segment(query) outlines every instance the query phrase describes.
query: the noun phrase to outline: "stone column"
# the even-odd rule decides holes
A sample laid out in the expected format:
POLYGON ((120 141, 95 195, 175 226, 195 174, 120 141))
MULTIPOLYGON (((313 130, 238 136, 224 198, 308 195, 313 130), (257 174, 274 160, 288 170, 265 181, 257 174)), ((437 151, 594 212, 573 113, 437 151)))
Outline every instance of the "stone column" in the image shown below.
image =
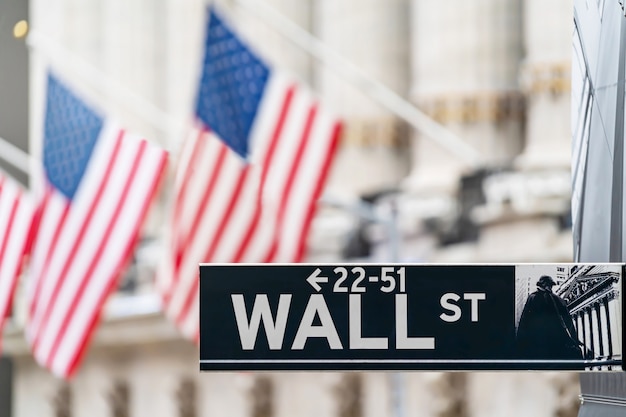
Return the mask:
POLYGON ((497 234, 510 236, 514 228, 528 236, 542 235, 540 244, 534 250, 528 245, 521 251, 515 251, 530 262, 547 261, 572 261, 571 231, 562 225, 571 205, 571 179, 569 162, 571 153, 569 73, 571 42, 571 16, 562 11, 572 9, 571 1, 559 0, 547 6, 538 0, 518 2, 523 14, 523 43, 525 54, 517 70, 519 90, 524 102, 524 145, 521 155, 516 155, 511 166, 515 171, 492 175, 484 184, 487 203, 474 212, 476 221, 481 225, 480 251, 486 254, 498 252, 503 242, 497 234))
POLYGON ((605 305, 605 299, 603 298, 600 302, 598 308, 600 327, 602 331, 601 337, 602 337, 603 352, 603 356, 610 357, 610 351, 612 350, 610 346, 610 331, 607 313, 605 305))
POLYGON ((524 44, 527 51, 521 73, 521 83, 527 98, 526 113, 526 143, 523 153, 517 161, 519 167, 525 169, 570 170, 571 149, 570 104, 570 84, 572 18, 571 13, 563 13, 573 9, 573 0, 559 0, 548 3, 538 0, 527 0, 523 2, 524 20, 524 44))
POLYGON ((65 23, 63 27, 63 46, 74 53, 82 59, 93 65, 98 66, 102 64, 103 32, 107 29, 101 17, 101 3, 91 1, 69 0, 65 0, 64 15, 65 13, 65 23))
POLYGON ((284 373, 273 375, 272 380, 274 384, 274 398, 275 404, 272 416, 277 417, 294 417, 320 415, 331 417, 338 417, 337 405, 339 402, 337 397, 338 389, 342 380, 340 373, 324 373, 297 372, 293 373, 284 373))
MULTIPOLYGON (((165 25, 165 0, 133 0, 127 1, 113 0, 100 4, 101 10, 93 10, 101 21, 102 62, 100 70, 120 87, 159 108, 163 108, 167 90, 163 87, 165 80, 165 59, 164 48, 167 31, 162 29, 165 25)), ((140 114, 136 103, 129 103, 115 91, 105 91, 105 110, 109 115, 117 117, 127 129, 158 143, 165 143, 168 135, 140 114)))
POLYGON ((606 356, 607 345, 605 340, 606 336, 605 328, 603 324, 601 310, 601 305, 598 301, 594 307, 595 316, 598 328, 598 340, 599 346, 598 350, 599 350, 598 354, 602 356, 606 356))
POLYGON ((613 338, 613 352, 623 354, 622 350, 623 342, 619 336, 622 334, 622 317, 621 306, 620 302, 617 298, 613 298, 613 299, 609 301, 608 305, 612 334, 617 335, 617 337, 613 338))
POLYGON ((164 54, 163 70, 165 80, 163 88, 164 107, 174 124, 165 144, 171 151, 175 162, 182 146, 183 141, 190 128, 189 123, 192 117, 195 105, 197 85, 199 81, 206 24, 206 8, 203 0, 184 1, 166 0, 165 7, 165 25, 164 29, 167 33, 162 49, 164 54))
POLYGON ((391 373, 370 373, 363 374, 363 413, 362 417, 374 417, 384 415, 391 415, 392 410, 391 373))
MULTIPOLYGON (((509 162, 521 151, 522 142, 523 105, 518 86, 518 66, 522 58, 521 4, 519 0, 468 2, 462 2, 451 7, 443 2, 413 1, 412 20, 412 73, 411 98, 429 115, 452 130, 479 151, 487 164, 501 164, 509 162)), ((457 157, 439 148, 421 134, 416 133, 412 155, 412 171, 406 185, 419 194, 452 193, 456 190, 459 175, 469 167, 457 157)))
POLYGON ((213 373, 209 374, 203 374, 199 380, 199 396, 198 415, 222 415, 226 414, 235 417, 247 417, 251 416, 251 393, 254 383, 254 375, 250 373, 213 373))
POLYGON ((579 310, 576 314, 577 334, 580 341, 584 343, 584 324, 581 312, 579 310))
POLYGON ((607 354, 611 359, 614 353, 613 348, 613 338, 620 335, 613 335, 608 303, 608 297, 604 297, 602 301, 602 306, 604 317, 604 325, 606 329, 607 337, 607 354))
MULTIPOLYGON (((339 77, 334 71, 321 65, 316 67, 315 84, 330 107, 337 110, 346 120, 338 157, 335 162, 329 186, 336 194, 353 195, 375 192, 385 188, 397 186, 399 181, 408 173, 408 163, 404 125, 385 108, 363 92, 361 87, 339 77)), ((403 0, 350 0, 338 2, 333 0, 322 0, 313 3, 313 32, 328 46, 368 75, 403 97, 407 96, 408 83, 409 37, 409 22, 408 9, 410 2, 403 0)))
POLYGON ((597 337, 597 329, 595 320, 593 312, 593 307, 594 306, 590 305, 587 310, 589 325, 590 332, 589 336, 592 350, 597 353, 599 347, 597 337))
POLYGON ((582 340, 585 345, 589 347, 587 336, 588 334, 587 326, 585 318, 585 313, 584 309, 580 310, 580 314, 582 331, 582 340))
MULTIPOLYGON (((420 372, 407 374, 406 378, 407 384, 404 396, 406 400, 404 417, 436 417, 457 415, 462 416, 466 415, 468 399, 472 394, 467 381, 470 373, 461 372, 449 373, 420 372)), ((382 415, 372 413, 372 417, 382 415)), ((394 414, 388 413, 392 417, 394 414)))

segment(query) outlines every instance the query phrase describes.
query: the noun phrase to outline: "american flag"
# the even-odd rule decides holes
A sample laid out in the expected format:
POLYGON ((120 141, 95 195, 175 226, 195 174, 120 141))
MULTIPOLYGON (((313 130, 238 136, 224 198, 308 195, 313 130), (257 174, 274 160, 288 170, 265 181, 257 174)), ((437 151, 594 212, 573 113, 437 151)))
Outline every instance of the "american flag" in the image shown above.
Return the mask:
POLYGON ((340 121, 328 112, 306 88, 283 73, 273 70, 242 42, 214 9, 209 8, 203 64, 195 111, 196 124, 182 150, 175 182, 175 198, 170 227, 169 254, 164 260, 159 276, 159 282, 166 312, 186 337, 197 341, 199 330, 198 264, 206 262, 297 262, 303 260, 308 231, 334 155, 341 127, 340 121))
POLYGON ((0 172, 0 337, 5 322, 11 311, 13 296, 22 267, 24 257, 30 240, 33 210, 32 204, 29 196, 16 181, 0 172))
POLYGON ((107 297, 115 290, 118 280, 131 256, 150 203, 157 192, 159 183, 166 166, 167 154, 164 150, 126 132, 112 122, 101 117, 85 104, 51 73, 48 77, 43 148, 43 168, 38 183, 40 187, 35 218, 37 229, 32 249, 31 276, 32 280, 27 296, 28 320, 26 328, 27 339, 38 363, 49 369, 57 376, 68 378, 75 372, 94 331, 107 297))

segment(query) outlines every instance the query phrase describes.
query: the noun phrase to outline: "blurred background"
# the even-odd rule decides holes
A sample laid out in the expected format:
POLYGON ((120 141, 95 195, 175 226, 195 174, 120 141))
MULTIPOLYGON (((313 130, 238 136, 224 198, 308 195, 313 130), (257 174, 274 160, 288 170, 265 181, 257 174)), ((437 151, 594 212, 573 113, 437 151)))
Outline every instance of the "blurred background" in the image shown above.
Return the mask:
MULTIPOLYGON (((293 73, 307 84, 346 121, 339 150, 309 238, 307 262, 571 262, 573 251, 570 208, 571 188, 570 72, 573 25, 571 0, 475 0, 467 3, 423 0, 224 0, 216 2, 250 45, 275 66, 293 73), (321 44, 296 35, 290 22, 312 34, 321 44)), ((163 315, 153 286, 171 187, 164 187, 158 203, 152 210, 142 240, 116 295, 109 300, 104 317, 80 370, 70 382, 60 381, 34 363, 23 336, 24 311, 19 290, 11 319, 4 332, 0 370, 0 415, 14 417, 143 416, 186 417, 215 416, 267 417, 299 416, 366 417, 577 416, 580 392, 578 374, 549 372, 352 373, 199 373, 197 347, 184 339, 163 315)), ((192 115, 201 59, 206 0, 0 0, 0 136, 30 154, 39 154, 46 68, 51 65, 104 112, 118 118, 128 128, 166 147, 175 159, 192 115)), ((0 158, 0 166, 28 186, 28 175, 0 158)), ((604 2, 594 2, 587 7, 603 7, 604 2)))

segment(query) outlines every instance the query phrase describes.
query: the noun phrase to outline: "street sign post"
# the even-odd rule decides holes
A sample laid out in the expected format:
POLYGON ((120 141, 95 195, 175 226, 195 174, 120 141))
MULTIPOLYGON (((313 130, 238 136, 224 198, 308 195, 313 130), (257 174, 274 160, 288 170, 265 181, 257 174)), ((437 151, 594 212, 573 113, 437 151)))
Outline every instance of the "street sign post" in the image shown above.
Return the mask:
POLYGON ((201 264, 200 269, 200 370, 213 370, 546 370, 621 369, 622 314, 621 293, 623 266, 615 264, 580 265, 572 264, 509 265, 313 264, 274 265, 270 264, 201 264), (572 345, 580 352, 580 357, 572 356, 572 345), (569 333, 573 337, 562 344, 569 333), (549 276, 553 282, 549 283, 543 276, 549 276), (540 288, 547 281, 549 288, 540 288))

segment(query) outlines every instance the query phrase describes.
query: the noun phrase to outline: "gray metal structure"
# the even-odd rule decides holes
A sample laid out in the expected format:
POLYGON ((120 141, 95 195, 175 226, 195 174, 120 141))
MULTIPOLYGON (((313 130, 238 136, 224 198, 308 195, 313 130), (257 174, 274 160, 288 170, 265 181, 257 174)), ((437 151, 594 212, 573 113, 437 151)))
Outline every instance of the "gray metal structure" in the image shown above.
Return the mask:
MULTIPOLYGON (((624 137, 626 68, 626 22, 623 0, 574 0, 573 60, 572 65, 572 131, 573 135, 572 176, 572 222, 574 241, 574 259, 578 262, 622 262, 626 260, 625 201, 624 137)), ((586 373, 581 375, 582 405, 578 417, 599 417, 624 415, 626 411, 626 373, 586 373)))
POLYGON ((13 385, 13 361, 8 357, 4 356, 0 356, 0 416, 4 416, 8 417, 12 416, 13 385))
MULTIPOLYGON (((28 87, 29 81, 28 52, 24 37, 14 37, 15 24, 23 20, 28 21, 29 9, 29 0, 11 0, 0 2, 0 137, 8 141, 23 151, 28 151, 28 102, 29 92, 28 87)), ((0 168, 26 185, 28 178, 27 174, 5 160, 0 155, 0 168)))

